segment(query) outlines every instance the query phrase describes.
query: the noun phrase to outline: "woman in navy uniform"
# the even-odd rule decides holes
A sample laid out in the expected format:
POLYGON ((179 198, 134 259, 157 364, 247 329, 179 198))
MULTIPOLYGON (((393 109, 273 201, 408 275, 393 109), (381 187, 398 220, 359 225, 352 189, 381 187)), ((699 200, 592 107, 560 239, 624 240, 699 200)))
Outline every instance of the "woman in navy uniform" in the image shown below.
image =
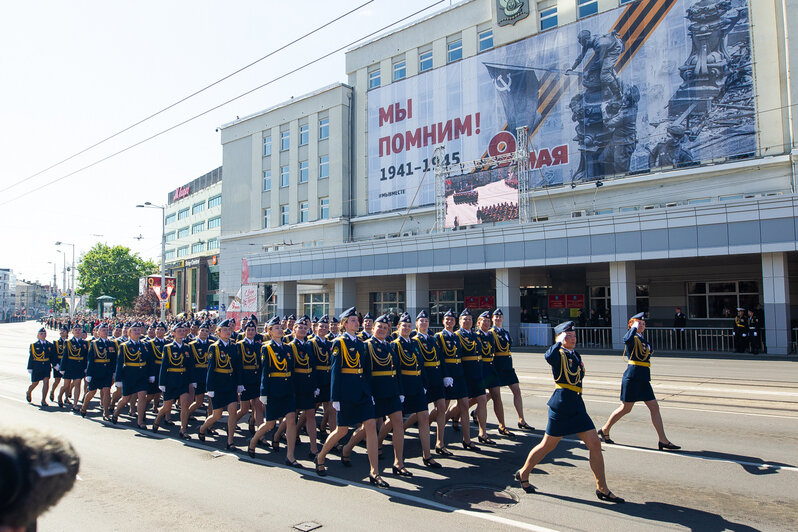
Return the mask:
MULTIPOLYGON (((476 408, 476 419, 479 428, 478 439, 482 444, 495 445, 495 441, 488 439, 486 431, 486 419, 487 415, 485 386, 482 365, 481 343, 476 335, 472 330, 473 318, 467 308, 462 311, 459 321, 460 326, 456 334, 458 341, 458 355, 462 363, 467 385, 469 399, 474 401, 476 408)), ((450 417, 463 419, 462 415, 458 412, 459 404, 450 412, 450 417)), ((470 431, 470 427, 465 416, 463 427, 464 435, 470 431)), ((464 445, 466 449, 470 448, 464 445)))
MULTIPOLYGON (((511 353, 512 341, 509 332, 502 327, 504 318, 502 310, 497 308, 492 315, 493 326, 490 331, 493 338, 494 350, 494 365, 499 376, 499 386, 508 386, 513 394, 513 400, 518 418, 517 428, 531 431, 535 429, 525 421, 523 410, 523 402, 518 378, 513 366, 511 353)), ((495 411, 497 403, 494 403, 495 411)))
POLYGON ((397 329, 399 336, 391 345, 395 353, 395 358, 399 363, 401 387, 404 395, 403 406, 403 414, 410 416, 415 415, 418 423, 419 437, 422 450, 422 462, 429 468, 438 468, 442 466, 434 460, 430 452, 430 433, 428 403, 426 394, 428 385, 426 374, 423 370, 423 361, 418 343, 409 338, 412 328, 410 317, 401 318, 397 329))
MULTIPOLYGON (((445 414, 448 419, 451 413, 457 407, 460 421, 463 426, 468 427, 468 390, 465 374, 459 352, 459 337, 452 331, 456 322, 454 314, 450 308, 444 315, 443 320, 444 330, 436 334, 439 350, 439 354, 443 360, 443 384, 448 407, 450 401, 455 400, 456 405, 445 414)), ((471 443, 470 430, 463 430, 463 445, 464 449, 478 450, 477 446, 471 443)), ((458 422, 453 418, 453 429, 459 430, 458 422)), ((440 452, 436 450, 436 454, 446 454, 440 452)))
POLYGON ((133 322, 128 329, 129 340, 121 345, 119 355, 117 360, 115 376, 117 388, 121 388, 123 397, 116 406, 111 421, 116 424, 122 408, 135 399, 137 407, 137 423, 139 428, 145 428, 146 396, 149 384, 153 383, 155 378, 152 374, 152 366, 151 353, 140 339, 143 326, 140 322, 133 322))
POLYGON ((244 337, 237 342, 238 352, 237 350, 238 364, 241 368, 241 384, 245 387, 240 396, 240 407, 236 414, 236 425, 248 412, 252 412, 249 419, 249 431, 253 435, 257 427, 263 423, 263 405, 260 401, 261 361, 261 353, 262 341, 258 341, 257 324, 255 320, 250 319, 244 325, 244 337))
POLYGON ((552 373, 557 387, 548 402, 549 410, 549 419, 544 438, 530 451, 523 467, 515 473, 515 478, 527 493, 534 493, 535 489, 529 482, 529 475, 535 466, 550 452, 555 449, 562 437, 575 433, 586 445, 589 451, 589 462, 597 484, 596 495, 599 499, 617 503, 625 501, 614 495, 607 486, 600 440, 582 398, 582 381, 585 371, 580 355, 575 351, 576 341, 574 322, 570 321, 559 325, 555 328, 556 342, 545 354, 545 360, 552 368, 552 373))
POLYGON ((101 323, 98 327, 98 337, 90 342, 86 378, 88 390, 83 399, 80 414, 85 417, 88 405, 98 390, 101 392, 102 417, 105 421, 110 419, 111 387, 114 381, 114 374, 116 367, 119 346, 117 342, 108 338, 108 323, 101 323))
POLYGON ((369 482, 379 487, 389 487, 379 474, 378 465, 377 434, 371 386, 370 365, 364 343, 356 337, 359 324, 356 310, 353 306, 340 315, 344 325, 344 332, 333 340, 331 372, 331 398, 333 407, 337 412, 337 427, 328 437, 316 459, 316 471, 321 476, 327 475, 324 463, 327 453, 348 433, 349 429, 363 423, 366 434, 366 443, 370 466, 369 482))
POLYGON ((65 387, 58 388, 63 376, 62 372, 58 370, 61 358, 63 354, 68 337, 69 330, 67 326, 61 325, 59 329, 60 337, 53 342, 53 348, 51 354, 51 360, 52 374, 54 381, 50 391, 50 401, 55 402, 55 392, 58 391, 58 401, 59 407, 63 407, 63 398, 65 387))
MULTIPOLYGON (((192 376, 191 381, 194 386, 193 393, 193 402, 189 409, 189 417, 204 403, 207 385, 208 352, 211 342, 209 335, 211 326, 210 321, 206 320, 200 324, 197 339, 189 343, 192 355, 192 376)), ((210 407, 206 413, 206 417, 210 417, 211 413, 210 407)))
MULTIPOLYGON (((487 390, 486 401, 493 400, 493 409, 498 421, 498 432, 512 439, 516 437, 506 428, 503 403, 501 399, 499 374, 495 366, 495 345, 493 336, 490 331, 491 323, 491 317, 489 312, 485 311, 478 316, 475 334, 478 340, 480 354, 482 361, 483 381, 487 390)), ((471 416, 475 423, 479 425, 482 436, 486 442, 492 442, 487 436, 486 429, 481 426, 477 417, 477 409, 473 409, 471 416)), ((473 399, 470 403, 474 405, 473 399)))
POLYGON ((173 342, 165 345, 163 349, 163 356, 160 367, 158 379, 159 389, 163 396, 163 403, 152 426, 152 431, 157 432, 161 422, 171 410, 175 400, 180 400, 180 417, 181 425, 179 433, 179 437, 184 440, 192 439, 187 433, 189 413, 191 401, 191 387, 193 383, 193 356, 190 346, 185 340, 189 327, 189 323, 179 322, 173 326, 173 342))
POLYGON ((30 345, 27 369, 31 376, 31 384, 26 393, 26 398, 29 403, 32 402, 32 392, 38 386, 39 382, 43 382, 41 406, 48 406, 47 402, 52 356, 54 349, 54 345, 46 340, 46 330, 43 326, 37 333, 37 341, 30 345))
POLYGON ((317 384, 314 373, 315 357, 312 344, 306 340, 308 329, 309 319, 304 315, 294 324, 293 339, 288 346, 294 363, 294 379, 296 403, 296 409, 302 413, 297 421, 297 427, 305 426, 310 440, 310 449, 309 458, 313 459, 318 453, 317 431, 315 414, 317 399, 321 392, 317 384))
POLYGON ((337 425, 330 398, 331 374, 331 344, 325 337, 329 331, 329 317, 325 314, 318 321, 316 325, 316 333, 310 342, 313 355, 313 373, 316 386, 319 390, 319 394, 316 398, 317 406, 322 406, 323 411, 322 420, 318 432, 318 440, 323 441, 328 435, 325 429, 329 425, 330 431, 334 431, 337 425))
MULTIPOLYGON (((249 443, 248 454, 254 458, 257 443, 265 434, 273 428, 278 420, 284 418, 287 441, 286 464, 293 467, 303 468, 295 458, 296 432, 296 401, 294 379, 294 361, 289 348, 284 342, 285 337, 278 317, 273 317, 267 324, 267 333, 270 339, 262 345, 262 374, 260 390, 261 394, 260 400, 265 404, 265 415, 266 421, 259 427, 249 443)), ((273 439, 272 443, 274 451, 279 451, 279 439, 273 439)))
POLYGON ((365 342, 371 337, 373 336, 374 316, 368 312, 362 319, 362 330, 358 334, 358 338, 365 342))
POLYGON ((681 447, 670 442, 665 434, 661 414, 650 381, 650 358, 653 351, 650 345, 642 334, 645 330, 645 313, 639 313, 630 318, 628 324, 628 330, 624 338, 624 357, 628 359, 628 365, 623 375, 620 399, 622 403, 610 416, 606 423, 598 432, 599 437, 606 443, 615 443, 610 437, 610 429, 625 415, 630 412, 637 401, 643 401, 649 409, 652 422, 659 438, 658 445, 659 450, 677 450, 681 447))
MULTIPOLYGON (((72 408, 73 412, 79 411, 78 400, 81 395, 81 385, 85 376, 85 372, 87 364, 88 345, 83 339, 82 341, 83 329, 77 322, 73 328, 73 337, 66 344, 63 355, 60 362, 59 370, 63 372, 64 383, 63 385, 67 392, 67 397, 72 394, 72 408)), ((67 398, 67 404, 71 403, 67 398)))
MULTIPOLYGON (((144 338, 145 347, 151 352, 153 363, 151 370, 155 381, 149 384, 146 400, 147 405, 152 401, 153 407, 153 413, 157 414, 162 396, 159 386, 158 381, 165 345, 170 342, 166 338, 167 328, 166 324, 162 322, 153 323, 155 338, 144 338)), ((165 425, 173 425, 168 416, 165 425)))
MULTIPOLYGON (((370 365, 370 384, 374 406, 374 418, 381 421, 387 416, 389 421, 384 423, 378 432, 377 439, 378 457, 381 452, 381 443, 391 430, 394 456, 393 474, 409 477, 413 475, 405 468, 403 460, 404 434, 402 415, 402 404, 404 399, 399 372, 398 354, 387 340, 391 325, 388 315, 382 315, 375 320, 373 334, 365 343, 367 355, 370 365)), ((356 430, 342 451, 342 463, 347 467, 351 466, 350 456, 353 449, 365 436, 365 427, 356 430)))
POLYGON ((238 365, 237 346, 231 337, 234 320, 227 319, 219 323, 218 331, 219 339, 211 345, 208 352, 207 389, 207 394, 211 400, 212 413, 198 430, 198 436, 201 441, 205 441, 206 433, 221 418, 224 411, 228 413, 227 426, 227 449, 233 449, 235 431, 238 396, 244 389, 240 381, 240 369, 238 365))

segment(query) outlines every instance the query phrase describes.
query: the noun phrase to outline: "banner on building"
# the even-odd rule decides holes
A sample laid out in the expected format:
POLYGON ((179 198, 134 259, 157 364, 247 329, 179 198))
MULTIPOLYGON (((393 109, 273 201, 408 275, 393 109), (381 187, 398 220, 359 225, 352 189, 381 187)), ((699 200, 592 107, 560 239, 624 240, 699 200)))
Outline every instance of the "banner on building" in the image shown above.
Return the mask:
POLYGON ((755 155, 757 149, 749 20, 747 0, 639 0, 628 5, 369 91, 368 96, 369 209, 370 213, 435 203, 433 149, 442 143, 447 148, 443 163, 456 173, 458 163, 515 151, 515 128, 525 125, 529 129, 530 187, 534 188, 625 176, 662 168, 678 168, 755 155))

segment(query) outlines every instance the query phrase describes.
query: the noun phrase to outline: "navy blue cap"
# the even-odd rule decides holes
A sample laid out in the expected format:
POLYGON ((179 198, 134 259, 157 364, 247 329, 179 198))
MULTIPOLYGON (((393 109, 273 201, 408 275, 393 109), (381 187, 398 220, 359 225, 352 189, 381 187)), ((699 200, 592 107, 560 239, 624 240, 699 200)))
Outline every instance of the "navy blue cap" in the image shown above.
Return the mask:
POLYGON ((501 309, 499 308, 498 308, 493 312, 493 316, 503 316, 503 313, 501 309))
POLYGON ((427 318, 428 320, 429 316, 427 312, 426 311, 426 310, 421 310, 418 314, 416 319, 427 318))
POLYGON ((296 319, 295 315, 292 314, 286 317, 287 320, 296 320, 296 319))
POLYGON ((209 329, 211 328, 211 324, 209 320, 204 320, 206 321, 201 322, 199 326, 200 329, 209 329))
POLYGON ((319 318, 318 323, 322 323, 327 324, 329 323, 329 318, 327 314, 326 314, 324 315, 323 315, 319 318))
POLYGON ((629 319, 641 320, 645 321, 645 312, 641 312, 637 314, 636 314, 629 319))
POLYGON ((412 321, 410 317, 407 313, 404 313, 400 316, 399 321, 401 323, 412 323, 412 321))
POLYGON ((479 315, 479 318, 485 318, 490 319, 490 315, 489 311, 485 311, 479 315))
POLYGON ((330 323, 339 323, 339 319, 334 316, 330 318, 330 323))
POLYGON ((364 320, 368 319, 373 320, 375 319, 373 315, 370 314, 370 312, 367 312, 363 317, 364 320))
POLYGON ((251 319, 250 319, 245 323, 244 328, 244 329, 252 327, 257 329, 257 322, 251 319))
POLYGON ((100 329, 108 329, 109 327, 107 323, 103 322, 99 324, 97 328, 100 329))
POLYGON ((389 325, 391 324, 391 320, 389 316, 387 314, 383 314, 375 319, 375 323, 384 323, 389 325))
POLYGON ((444 314, 443 318, 448 317, 456 318, 456 316, 452 309, 450 309, 444 314))
POLYGON ((296 322, 296 324, 303 324, 307 325, 309 322, 309 318, 306 316, 301 316, 296 322))
POLYGON ((69 327, 65 325, 62 325, 60 328, 61 331, 69 331, 69 327))
POLYGON ((157 327, 161 327, 165 329, 167 329, 167 327, 165 323, 161 321, 159 321, 154 324, 154 325, 157 329, 157 327))
POLYGON ((279 316, 274 316, 266 323, 267 328, 275 325, 279 325, 281 322, 281 320, 279 316))
POLYGON ((45 332, 46 334, 46 330, 45 327, 41 327, 38 331, 38 333, 40 333, 45 332))
POLYGON ((573 331, 575 325, 573 321, 568 321, 560 324, 555 327, 554 331, 556 336, 564 332, 573 331))
POLYGON ((349 317, 357 315, 356 307, 352 307, 348 309, 341 313, 340 318, 341 320, 345 320, 349 317))
POLYGON ((468 308, 464 308, 464 310, 460 313, 460 317, 471 316, 472 316, 468 308))
POLYGON ((315 324, 319 322, 319 318, 315 316, 314 316, 311 321, 311 322, 315 324))
POLYGON ((219 323, 219 327, 231 327, 234 325, 234 321, 231 319, 225 319, 219 323))

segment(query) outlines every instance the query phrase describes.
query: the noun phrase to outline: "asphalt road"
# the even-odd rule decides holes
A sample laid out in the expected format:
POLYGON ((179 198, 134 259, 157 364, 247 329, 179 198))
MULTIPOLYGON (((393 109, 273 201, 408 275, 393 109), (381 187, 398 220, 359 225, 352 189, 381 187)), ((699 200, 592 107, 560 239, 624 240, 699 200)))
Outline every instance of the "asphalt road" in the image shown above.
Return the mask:
MULTIPOLYGON (((40 426, 70 439, 82 457, 80 480, 58 506, 39 519, 40 530, 285 530, 310 520, 329 530, 509 530, 519 528, 533 530, 798 530, 798 362, 666 357, 653 360, 653 381, 669 438, 684 448, 679 454, 655 451, 657 439, 644 405, 638 406, 611 431, 616 444, 603 446, 609 487, 628 502, 619 506, 597 501, 584 445, 567 438, 530 476, 539 493, 527 496, 511 478, 533 445, 539 441, 546 421, 546 402, 552 390, 551 374, 540 353, 516 354, 514 360, 522 385, 527 421, 538 429, 513 441, 495 435, 495 420, 489 406, 489 430, 499 444, 476 453, 458 447, 458 435, 448 428, 446 441, 456 457, 439 460, 446 467, 433 471, 423 468, 415 429, 406 440, 406 462, 415 477, 401 480, 390 474, 391 459, 380 461, 391 489, 377 490, 368 486, 365 449, 356 448, 352 468, 344 469, 333 454, 327 460, 329 477, 317 477, 307 456, 307 436, 296 453, 307 469, 299 471, 283 466, 284 454, 259 449, 257 459, 224 450, 225 436, 203 443, 176 440, 176 430, 154 434, 133 428, 133 421, 123 415, 118 426, 103 424, 96 407, 86 419, 54 408, 44 409, 25 402, 27 346, 35 337, 36 323, 0 324, 0 423, 40 426)), ((617 405, 624 361, 616 356, 586 355, 585 402, 598 427, 617 405)), ((503 394, 509 428, 515 427, 511 395, 503 394)), ((244 423, 235 444, 243 451, 249 436, 244 423)))

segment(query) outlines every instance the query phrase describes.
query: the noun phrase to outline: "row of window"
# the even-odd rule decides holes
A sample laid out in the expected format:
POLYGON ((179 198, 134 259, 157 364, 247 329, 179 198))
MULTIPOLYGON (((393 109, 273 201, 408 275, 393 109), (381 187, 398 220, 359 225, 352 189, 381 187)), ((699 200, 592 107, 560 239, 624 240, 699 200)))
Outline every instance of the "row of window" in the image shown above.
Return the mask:
POLYGON ((165 256, 166 260, 174 259, 176 255, 178 258, 188 256, 189 254, 189 248, 191 254, 193 254, 219 249, 219 243, 218 238, 213 238, 205 242, 201 241, 194 243, 190 246, 182 246, 175 249, 166 250, 165 256))
MULTIPOLYGON (((189 234, 195 234, 200 233, 206 230, 206 221, 203 220, 194 224, 180 228, 175 231, 171 231, 165 234, 165 238, 168 243, 178 238, 184 238, 189 236, 189 234)), ((221 226, 221 215, 207 220, 207 229, 209 230, 221 226)))
MULTIPOLYGON (((324 155, 319 157, 318 178, 323 179, 329 177, 329 155, 324 155)), ((299 162, 298 171, 298 184, 307 183, 309 179, 309 162, 307 160, 299 162)), ((288 187, 290 183, 290 169, 288 165, 280 166, 280 187, 288 187)), ((271 170, 263 170, 263 192, 272 190, 272 179, 271 170)))
MULTIPOLYGON (((165 224, 168 225, 177 221, 187 218, 191 215, 195 215, 202 212, 206 209, 206 201, 202 201, 193 204, 191 207, 187 207, 180 210, 176 213, 171 213, 165 217, 165 224)), ((221 206, 221 194, 212 197, 207 200, 207 208, 210 209, 221 206)))
MULTIPOLYGON (((318 220, 329 219, 329 197, 323 197, 319 199, 318 220)), ((298 223, 304 223, 309 221, 309 201, 303 201, 298 203, 299 213, 298 223)), ((290 221, 290 207, 287 203, 280 205, 280 226, 289 225, 290 221)), ((267 229, 273 227, 271 219, 271 208, 266 208, 263 212, 263 228, 267 229)))
MULTIPOLYGON (((318 140, 320 141, 329 138, 330 127, 329 118, 320 118, 318 125, 318 140)), ((299 125, 299 146, 303 146, 309 144, 309 123, 299 125)), ((285 130, 280 132, 280 151, 287 151, 290 147, 290 131, 285 130)), ((263 157, 272 155, 272 142, 271 135, 263 137, 263 157)))

